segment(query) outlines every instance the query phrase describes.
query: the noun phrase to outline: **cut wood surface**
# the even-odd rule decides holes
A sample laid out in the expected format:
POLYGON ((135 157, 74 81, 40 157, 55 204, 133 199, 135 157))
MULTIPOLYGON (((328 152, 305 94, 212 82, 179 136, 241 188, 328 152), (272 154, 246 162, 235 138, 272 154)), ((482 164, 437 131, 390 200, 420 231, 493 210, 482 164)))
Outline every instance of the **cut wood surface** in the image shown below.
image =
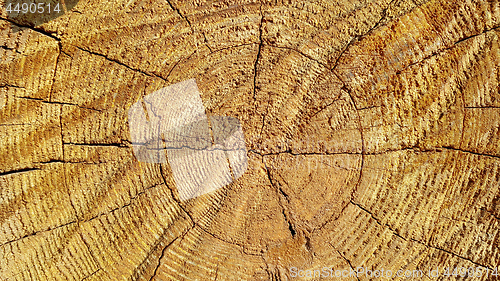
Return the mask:
MULTIPOLYGON (((377 278, 381 280, 456 280, 462 277, 444 275, 444 268, 472 268, 483 275, 466 280, 496 280, 491 273, 500 263, 500 0, 436 0, 236 1, 122 0, 112 1, 80 0, 70 11, 42 24, 31 18, 9 18, 4 8, 0 17, 0 280, 321 280, 317 277, 294 278, 294 271, 366 269, 421 272, 426 276, 377 278), (240 120, 247 147, 248 169, 241 177, 217 191, 184 201, 179 196, 169 163, 140 163, 133 153, 127 111, 143 97, 165 87, 195 78, 207 116, 228 116, 240 120), (427 275, 439 267, 440 279, 427 275)), ((371 280, 367 275, 352 275, 338 280, 371 280)))

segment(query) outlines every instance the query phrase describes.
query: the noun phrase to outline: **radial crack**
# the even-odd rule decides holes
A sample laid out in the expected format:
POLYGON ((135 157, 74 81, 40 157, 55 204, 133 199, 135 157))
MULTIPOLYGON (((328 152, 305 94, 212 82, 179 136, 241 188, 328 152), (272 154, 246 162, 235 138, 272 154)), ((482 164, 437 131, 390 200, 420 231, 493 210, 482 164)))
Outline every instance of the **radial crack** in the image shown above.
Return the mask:
POLYGON ((41 170, 40 168, 22 168, 24 169, 20 169, 8 171, 0 173, 0 177, 14 174, 23 173, 34 171, 41 170))
POLYGON ((102 268, 98 268, 98 269, 91 273, 81 279, 81 281, 83 281, 90 278, 95 275, 95 274, 101 270, 102 270, 102 268))
POLYGON ((54 69, 54 73, 52 81, 49 92, 49 99, 47 100, 51 101, 52 99, 53 86, 54 86, 56 79, 57 69, 59 61, 60 56, 62 51, 62 45, 61 41, 58 41, 58 52, 55 63, 54 69))
POLYGON ((458 151, 465 153, 481 156, 488 157, 497 158, 495 159, 500 159, 500 155, 496 155, 483 153, 475 152, 462 149, 460 149, 452 147, 445 146, 440 148, 449 150, 458 151))
POLYGON ((157 274, 159 272, 157 272, 161 264, 161 260, 164 256, 166 250, 174 243, 178 240, 181 241, 190 230, 194 228, 194 225, 189 228, 180 236, 176 238, 169 243, 164 247, 160 256, 158 259, 158 265, 156 266, 154 271, 152 275, 149 280, 150 281, 152 281, 157 274))
MULTIPOLYGON (((345 257, 339 250, 336 250, 337 252, 344 261, 346 261, 346 262, 353 271, 356 271, 352 264, 350 260, 345 257)), ((356 275, 358 274, 355 275, 357 280, 359 281, 360 280, 358 276, 356 275)), ((335 250, 335 248, 331 242, 329 243, 335 250)))
POLYGON ((483 32, 466 37, 459 40, 454 43, 456 45, 461 43, 470 39, 481 35, 486 33, 497 29, 500 28, 500 26, 497 26, 489 29, 485 29, 483 32))
POLYGON ((370 215, 371 217, 378 225, 387 227, 394 235, 404 240, 405 241, 410 241, 415 242, 424 246, 428 248, 432 248, 437 250, 442 251, 456 257, 470 262, 478 266, 492 270, 494 269, 490 267, 479 263, 474 261, 469 258, 461 256, 455 253, 445 249, 435 246, 427 244, 419 240, 412 238, 406 238, 400 235, 387 224, 382 224, 379 220, 379 219, 374 216, 373 213, 359 204, 351 200, 350 203, 359 208, 370 215))
POLYGON ((137 72, 150 77, 156 77, 161 79, 164 81, 166 81, 166 79, 160 76, 155 74, 151 74, 139 69, 134 68, 124 63, 112 58, 107 57, 106 55, 91 51, 78 46, 72 45, 75 47, 80 50, 88 53, 94 55, 102 57, 107 60, 111 62, 113 62, 125 67, 130 70, 137 72))
POLYGON ((61 39, 51 33, 50 33, 45 30, 40 28, 36 28, 32 26, 27 25, 23 25, 16 22, 10 19, 6 18, 0 17, 0 19, 8 22, 15 25, 15 26, 23 28, 27 28, 31 30, 39 33, 49 37, 57 41, 61 41, 61 39))
MULTIPOLYGON (((169 5, 171 8, 173 10, 183 19, 187 22, 189 26, 193 33, 194 35, 195 31, 190 21, 186 16, 181 13, 179 9, 174 6, 173 5, 170 1, 171 0, 166 0, 169 5)), ((212 52, 213 52, 212 49, 208 43, 208 41, 204 32, 202 31, 201 33, 204 39, 204 42, 208 49, 212 52)))
POLYGON ((263 45, 262 34, 262 30, 263 20, 264 16, 262 12, 262 5, 260 8, 261 18, 259 26, 259 40, 257 53, 256 58, 254 64, 254 68, 253 87, 253 97, 255 105, 256 107, 256 92, 257 68, 258 64, 261 54, 261 50, 263 45))
POLYGON ((25 235, 21 237, 5 242, 4 243, 0 245, 0 249, 1 248, 5 246, 22 240, 30 237, 35 236, 39 234, 43 233, 57 229, 68 226, 77 222, 78 221, 70 221, 72 222, 65 223, 65 224, 54 227, 49 227, 48 229, 32 232, 25 235))
MULTIPOLYGON (((13 96, 16 98, 30 100, 39 101, 42 103, 49 104, 64 105, 75 106, 80 108, 99 112, 103 112, 103 110, 97 109, 92 108, 79 105, 74 103, 62 102, 53 101, 49 100, 49 101, 39 98, 28 97, 22 96, 13 96)), ((50 95, 49 98, 50 100, 50 95)))
POLYGON ((262 256, 257 254, 247 253, 245 250, 245 246, 239 243, 231 241, 225 240, 227 239, 222 238, 207 230, 199 224, 195 223, 195 227, 196 226, 201 230, 215 239, 227 244, 234 245, 240 248, 241 248, 241 253, 246 254, 244 255, 258 256, 262 256))
POLYGON ((128 143, 124 141, 123 142, 117 143, 74 143, 70 142, 68 143, 64 142, 63 145, 67 145, 84 146, 91 146, 102 147, 109 146, 123 148, 128 148, 130 147, 128 143))
POLYGON ((361 35, 357 35, 352 38, 341 52, 337 57, 331 70, 334 71, 338 65, 339 62, 342 56, 345 54, 348 49, 354 42, 359 41, 364 37, 370 33, 376 28, 380 25, 380 24, 386 17, 386 15, 387 11, 392 4, 398 0, 392 0, 387 6, 387 7, 382 10, 382 14, 381 17, 377 23, 366 32, 365 33, 361 35))
MULTIPOLYGON (((278 203, 282 209, 282 213, 287 224, 292 237, 295 237, 297 233, 297 230, 295 225, 287 212, 287 208, 281 203, 281 198, 285 199, 290 205, 290 199, 288 194, 284 192, 282 188, 278 186, 275 185, 272 179, 269 168, 265 166, 267 172, 267 176, 269 181, 271 185, 272 186, 276 189, 278 197, 278 203)), ((262 161, 264 162, 264 158, 262 161)))

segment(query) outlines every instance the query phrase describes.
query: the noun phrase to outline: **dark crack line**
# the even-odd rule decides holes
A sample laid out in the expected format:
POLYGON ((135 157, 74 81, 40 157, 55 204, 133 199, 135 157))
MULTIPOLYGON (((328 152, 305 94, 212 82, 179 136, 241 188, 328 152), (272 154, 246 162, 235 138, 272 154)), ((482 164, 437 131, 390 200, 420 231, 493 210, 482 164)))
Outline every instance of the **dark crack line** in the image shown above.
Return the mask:
POLYGON ((360 172, 359 177, 350 197, 350 201, 354 199, 354 195, 357 191, 361 183, 363 176, 363 170, 365 162, 366 148, 366 144, 365 140, 363 127, 361 121, 361 116, 358 109, 358 106, 357 106, 350 90, 347 86, 345 82, 341 80, 339 76, 334 72, 336 71, 332 71, 337 78, 341 81, 342 81, 343 85, 342 89, 347 93, 352 103, 352 105, 356 110, 357 119, 361 141, 361 150, 362 148, 361 157, 361 161, 360 172))
POLYGON ((49 95, 49 101, 39 98, 28 97, 18 96, 13 96, 17 98, 30 100, 39 101, 46 104, 53 104, 62 105, 75 106, 80 108, 99 112, 103 112, 103 110, 96 109, 79 105, 77 104, 72 103, 64 102, 51 101, 50 98, 51 98, 49 95))
POLYGON ((358 109, 359 111, 371 109, 376 108, 382 107, 382 105, 372 105, 374 106, 363 107, 365 108, 360 108, 358 109))
POLYGON ((57 55, 54 69, 54 73, 52 81, 49 92, 49 99, 47 100, 51 101, 52 99, 53 87, 56 81, 56 77, 59 61, 59 59, 61 55, 62 49, 62 45, 61 41, 58 41, 58 48, 59 50, 57 55))
MULTIPOLYGON (((352 105, 356 111, 359 111, 359 107, 357 106, 354 98, 351 91, 347 86, 347 83, 342 80, 338 74, 334 71, 332 71, 332 72, 343 85, 341 88, 341 90, 345 91, 350 99, 352 104, 352 105)), ((357 112, 358 117, 358 121, 361 131, 361 122, 359 112, 357 112)))
POLYGON ((92 277, 93 276, 101 270, 102 270, 102 268, 98 268, 97 270, 89 274, 81 279, 81 281, 83 281, 87 279, 92 277))
POLYGON ((171 4, 170 0, 166 0, 167 4, 168 3, 172 10, 176 12, 180 17, 186 21, 193 31, 194 32, 193 28, 192 27, 191 23, 187 17, 182 14, 178 8, 174 7, 172 3, 171 4))
POLYGON ((330 153, 324 152, 303 152, 297 153, 290 150, 276 152, 270 153, 262 153, 256 150, 252 149, 247 152, 251 152, 257 154, 261 156, 276 156, 282 154, 287 154, 295 156, 319 155, 361 155, 361 153, 355 152, 328 152, 330 153))
POLYGON ((390 153, 405 151, 424 152, 442 152, 442 148, 440 147, 436 147, 428 149, 423 149, 419 147, 415 146, 411 146, 413 147, 405 147, 397 149, 389 149, 381 151, 369 152, 366 153, 366 155, 372 156, 385 154, 390 153))
POLYGON ((149 281, 152 281, 158 273, 158 270, 161 265, 161 260, 164 256, 167 249, 178 240, 181 241, 182 241, 189 231, 193 229, 194 227, 194 225, 189 228, 182 234, 178 237, 173 240, 164 247, 161 254, 158 259, 158 263, 152 275, 149 279, 149 281))
POLYGON ((50 102, 45 100, 41 98, 28 97, 22 96, 14 96, 15 98, 28 100, 37 101, 44 103, 52 104, 56 104, 57 103, 50 102))
POLYGON ((6 46, 0 45, 0 49, 8 50, 9 51, 13 51, 17 53, 22 54, 21 52, 18 52, 20 51, 14 48, 11 48, 6 46))
POLYGON ((170 187, 164 175, 163 166, 162 164, 159 164, 160 172, 161 177, 165 185, 170 191, 172 198, 177 203, 180 208, 189 218, 193 224, 197 224, 196 223, 194 219, 190 213, 185 209, 180 200, 175 194, 173 188, 170 187))
POLYGON ((217 263, 215 274, 215 276, 214 281, 217 281, 218 277, 219 268, 219 264, 217 263))
POLYGON ((72 60, 73 58, 73 56, 72 56, 64 51, 65 50, 61 50, 61 54, 62 53, 71 58, 72 60))
MULTIPOLYGON (((460 152, 472 154, 480 156, 496 158, 500 158, 500 156, 499 155, 495 155, 475 152, 465 150, 452 147, 436 147, 425 149, 415 146, 411 146, 413 147, 406 147, 398 149, 392 149, 375 152, 367 152, 360 155, 370 156, 379 155, 396 152, 405 151, 411 151, 425 153, 432 153, 443 152, 443 150, 447 150, 460 151, 460 152)), ((361 154, 359 153, 351 153, 354 154, 361 154)))
POLYGON ((47 232, 61 228, 71 225, 76 223, 78 221, 71 221, 64 224, 54 227, 49 227, 48 229, 32 232, 25 235, 21 237, 5 242, 4 243, 0 245, 0 248, 13 243, 18 242, 22 240, 30 237, 35 236, 39 234, 47 232))
POLYGON ((441 49, 435 50, 428 55, 421 59, 417 61, 411 63, 407 65, 402 68, 395 71, 395 74, 398 75, 405 71, 413 66, 422 64, 423 63, 428 60, 440 55, 443 53, 455 48, 457 44, 476 37, 486 33, 493 30, 500 28, 500 26, 493 28, 487 30, 483 32, 460 40, 447 47, 445 47, 441 49))
POLYGON ((381 223, 379 219, 374 216, 373 213, 368 210, 362 206, 358 203, 354 202, 352 199, 349 201, 352 205, 356 206, 365 212, 369 214, 372 219, 379 225, 383 227, 387 227, 393 234, 394 235, 405 241, 408 241, 408 239, 407 239, 402 236, 396 231, 393 229, 392 229, 390 225, 386 223, 381 223))
POLYGON ((295 224, 289 214, 287 214, 288 211, 281 201, 282 199, 286 201, 289 206, 290 202, 290 199, 288 194, 284 192, 282 188, 278 186, 273 182, 272 177, 270 173, 270 170, 265 163, 264 158, 262 158, 262 161, 265 166, 268 179, 270 183, 276 190, 278 197, 278 203, 280 206, 282 210, 282 214, 288 226, 288 228, 292 237, 296 237, 297 233, 297 228, 295 224))
POLYGON ((500 106, 466 106, 463 108, 470 109, 500 109, 500 106))
POLYGON ((382 10, 381 17, 377 23, 364 34, 358 38, 360 39, 358 40, 362 40, 361 39, 369 34, 378 27, 379 27, 382 22, 383 21, 385 20, 387 16, 387 12, 390 7, 398 0, 392 0, 387 6, 387 7, 382 10))
POLYGON ((81 47, 80 46, 72 45, 73 46, 80 50, 96 56, 102 57, 108 61, 110 61, 118 64, 132 71, 140 73, 149 77, 156 77, 164 81, 166 81, 166 79, 160 76, 153 73, 148 73, 142 70, 131 67, 126 64, 115 59, 109 57, 103 54, 98 53, 81 47))
POLYGON ((126 148, 130 148, 130 147, 126 142, 116 143, 70 143, 63 142, 63 145, 68 145, 83 146, 87 146, 106 147, 113 147, 126 148))
MULTIPOLYGON (((76 220, 71 221, 61 225, 54 227, 50 227, 47 229, 33 232, 25 235, 21 237, 4 243, 0 245, 0 248, 4 246, 12 243, 17 242, 26 238, 57 229, 74 224, 86 223, 98 218, 109 215, 114 212, 130 206, 139 196, 143 194, 147 191, 151 189, 161 185, 162 184, 158 184, 148 187, 139 192, 134 196, 130 198, 128 203, 110 210, 104 213, 99 214, 92 217, 86 220, 80 220, 77 216, 76 220)), ((70 197, 70 202, 73 206, 71 199, 70 197)))
POLYGON ((485 208, 481 208, 479 209, 483 210, 488 213, 495 219, 499 221, 500 221, 500 217, 494 214, 492 211, 485 208))
POLYGON ((346 46, 337 57, 331 70, 334 71, 338 65, 339 62, 342 57, 346 52, 352 45, 355 42, 361 41, 361 39, 365 37, 378 27, 379 27, 382 22, 387 16, 387 11, 390 7, 396 0, 392 0, 387 6, 387 7, 382 10, 381 17, 377 23, 366 32, 364 34, 355 36, 350 40, 346 46))
POLYGON ((99 218, 103 216, 106 216, 119 210, 126 208, 130 206, 135 202, 137 198, 144 194, 149 190, 150 190, 159 186, 161 186, 161 184, 155 184, 155 185, 145 188, 139 192, 135 195, 129 198, 129 201, 123 205, 120 206, 112 209, 103 213, 96 215, 95 216, 83 221, 78 221, 78 220, 75 222, 79 222, 83 223, 94 220, 94 219, 99 218))
POLYGON ((39 98, 28 97, 20 96, 19 96, 15 96, 13 97, 22 99, 31 100, 38 101, 42 102, 46 100, 39 98))
POLYGON ((493 271, 495 269, 488 266, 481 264, 470 259, 459 255, 455 253, 445 249, 435 246, 424 244, 423 242, 413 239, 411 239, 411 240, 416 242, 429 248, 435 249, 449 254, 460 259, 467 261, 477 266, 479 266, 493 271))
POLYGON ((497 29, 500 28, 500 26, 496 26, 489 29, 485 29, 483 32, 466 37, 461 39, 454 43, 454 45, 456 45, 468 40, 484 34, 497 29))
POLYGON ((202 33, 204 40, 205 44, 210 51, 210 52, 214 52, 213 51, 209 44, 208 45, 208 41, 204 32, 202 30, 201 34, 202 33))
POLYGON ((452 150, 455 151, 459 151, 465 153, 481 156, 488 157, 497 158, 495 159, 500 159, 500 155, 496 155, 481 153, 465 150, 452 147, 442 147, 442 149, 452 150))
POLYGON ((261 256, 263 255, 254 254, 246 252, 245 249, 244 245, 242 245, 238 243, 233 241, 229 241, 216 235, 213 233, 207 230, 203 227, 197 223, 195 221, 194 225, 200 229, 200 230, 209 235, 215 239, 224 243, 236 246, 240 248, 241 248, 241 253, 252 256, 261 256))
POLYGON ((81 279, 81 281, 83 281, 93 276, 98 272, 101 270, 102 270, 102 268, 98 268, 97 270, 89 274, 81 279))
POLYGON ((34 26, 24 25, 20 24, 10 19, 1 17, 0 18, 1 19, 15 25, 15 26, 23 28, 27 28, 31 30, 39 33, 49 37, 57 41, 61 41, 61 39, 51 33, 50 33, 43 29, 32 27, 34 26))
POLYGON ((465 153, 469 153, 482 156, 490 157, 494 157, 498 158, 500 156, 487 154, 478 153, 464 150, 450 147, 436 147, 425 149, 415 146, 410 147, 406 147, 398 149, 378 151, 379 152, 367 152, 363 153, 357 152, 329 152, 331 153, 323 152, 306 152, 296 153, 289 150, 270 153, 262 153, 256 150, 251 149, 247 151, 261 156, 274 156, 282 154, 287 154, 295 156, 321 155, 359 155, 372 156, 379 155, 396 152, 405 151, 410 151, 426 153, 430 153, 443 152, 443 150, 451 150, 460 151, 465 153))
POLYGON ((320 61, 320 60, 314 58, 309 55, 302 52, 294 48, 289 47, 285 46, 278 46, 274 45, 264 44, 266 46, 272 47, 274 48, 290 50, 295 52, 315 62, 316 62, 326 69, 328 70, 330 69, 325 63, 320 61))
MULTIPOLYGON (((165 80, 167 80, 170 76, 173 71, 181 61, 185 59, 185 58, 182 58, 178 60, 169 71, 167 74, 167 77, 166 75, 165 80)), ((197 52, 195 51, 191 53, 186 59, 189 60, 192 56, 193 55, 197 52)))
MULTIPOLYGON (((262 28, 264 19, 264 15, 262 9, 262 5, 259 7, 261 18, 259 26, 259 40, 257 53, 255 62, 254 63, 254 67, 253 88, 253 95, 254 107, 256 111, 258 106, 257 103, 257 69, 260 58, 263 45, 262 32, 263 34, 262 28)), ((266 108, 266 112, 267 113, 262 116, 262 125, 259 133, 261 141, 262 141, 262 134, 264 130, 266 117, 268 110, 269 104, 268 102, 268 106, 266 108)))
POLYGON ((395 74, 398 75, 415 65, 419 65, 429 60, 442 54, 442 53, 456 47, 453 45, 442 49, 436 50, 432 52, 428 55, 419 60, 418 60, 407 65, 402 68, 395 71, 395 74))
POLYGON ((63 162, 65 159, 65 154, 64 141, 63 124, 63 107, 61 104, 60 109, 60 114, 59 118, 60 132, 61 142, 62 156, 63 162))
POLYGON ((0 173, 0 177, 1 177, 14 174, 23 173, 34 171, 41 170, 40 168, 24 168, 22 169, 13 170, 9 171, 0 173))
POLYGON ((338 215, 336 213, 332 214, 328 220, 324 220, 326 221, 318 227, 313 229, 311 232, 312 233, 313 233, 318 230, 322 230, 326 225, 339 219, 347 208, 349 206, 350 202, 348 201, 342 208, 338 215), (337 217, 335 216, 337 215, 337 217))
MULTIPOLYGON (((435 50, 428 55, 421 59, 407 65, 400 69, 395 72, 396 75, 398 75, 405 71, 413 66, 422 64, 423 63, 428 60, 440 55, 443 53, 455 48, 457 43, 453 43, 455 44, 445 47, 441 49, 435 50)), ((468 39, 475 37, 476 36, 472 36, 468 39)), ((476 35, 477 36, 482 34, 483 33, 476 35)))
MULTIPOLYGON (((158 250, 161 245, 162 247, 162 243, 166 241, 165 234, 165 229, 157 240, 155 244, 150 247, 148 252, 142 260, 141 263, 136 266, 133 273, 131 275, 131 279, 132 281, 136 281, 140 279, 140 277, 144 277, 144 271, 145 265, 149 260, 150 256, 154 254, 156 250, 158 250)), ((163 250, 162 253, 163 255, 163 250)))
POLYGON ((10 87, 15 88, 25 89, 25 88, 20 86, 8 84, 2 84, 1 86, 0 84, 0 88, 6 88, 10 87))
POLYGON ((308 121, 313 118, 326 109, 331 106, 336 102, 344 99, 339 96, 339 97, 333 100, 325 105, 314 113, 308 117, 307 118, 308 121))
MULTIPOLYGON (((335 248, 331 242, 328 243, 336 250, 336 251, 340 256, 349 266, 353 271, 356 271, 352 264, 350 260, 345 257, 340 251, 335 248)), ((360 281, 359 276, 358 278, 357 274, 355 275, 357 280, 360 281)))
POLYGON ((263 33, 262 29, 263 21, 264 16, 262 10, 262 6, 260 6, 260 10, 261 18, 259 26, 259 37, 258 48, 256 58, 254 64, 254 68, 253 87, 253 98, 255 106, 257 106, 256 99, 256 94, 257 68, 261 54, 261 52, 263 44, 262 33, 263 33))
MULTIPOLYGON (((194 147, 186 145, 170 146, 166 146, 161 148, 150 148, 146 149, 149 151, 153 151, 158 152, 166 150, 190 150, 194 153, 195 151, 216 152, 214 151, 223 152, 244 152, 246 153, 245 149, 241 148, 221 147, 209 144, 205 146, 195 147, 194 147)), ((143 146, 145 146, 152 143, 137 143, 133 142, 132 145, 143 146)), ((221 145, 218 143, 216 143, 216 145, 221 145)))
MULTIPOLYGON (((172 10, 173 10, 183 19, 187 22, 189 26, 193 33, 194 34, 196 33, 190 21, 187 17, 188 16, 183 15, 177 7, 174 7, 170 0, 166 0, 167 4, 168 3, 172 10)), ((206 37, 206 34, 202 31, 201 33, 204 39, 204 42, 207 47, 210 51, 211 52, 213 52, 212 48, 210 46, 206 37)))
POLYGON ((404 240, 405 241, 411 241, 419 244, 425 246, 423 247, 439 250, 466 261, 470 262, 475 265, 478 266, 488 269, 492 270, 494 269, 487 266, 474 261, 468 258, 459 255, 455 253, 445 249, 436 246, 430 245, 427 244, 419 240, 412 238, 406 238, 402 236, 390 227, 390 225, 381 223, 378 218, 377 218, 368 210, 359 204, 351 200, 350 203, 367 213, 371 216, 371 217, 378 225, 387 227, 394 235, 404 240))
POLYGON ((351 39, 340 53, 335 60, 335 61, 332 68, 331 69, 333 72, 336 69, 341 58, 346 52, 349 47, 350 49, 350 47, 353 43, 357 41, 357 37, 356 36, 351 39))

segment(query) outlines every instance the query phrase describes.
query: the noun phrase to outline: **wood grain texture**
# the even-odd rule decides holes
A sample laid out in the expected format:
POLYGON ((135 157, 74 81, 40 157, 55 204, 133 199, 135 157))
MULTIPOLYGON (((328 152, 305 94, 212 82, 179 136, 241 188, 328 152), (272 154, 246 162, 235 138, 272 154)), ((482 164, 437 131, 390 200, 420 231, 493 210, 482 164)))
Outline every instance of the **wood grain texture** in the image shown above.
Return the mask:
MULTIPOLYGON (((9 18, 3 9, 0 19, 0 280, 293 280, 289 268, 342 270, 359 267, 390 270, 429 270, 438 267, 468 267, 491 269, 500 265, 500 6, 499 0, 446 0, 222 1, 103 1, 83 0, 63 15, 36 27, 9 18), (127 116, 128 109, 142 97, 164 87, 195 78, 208 116, 231 116, 239 119, 245 135, 249 168, 242 177, 218 191, 181 202, 169 164, 141 163, 133 155, 127 116)), ((485 275, 473 280, 495 280, 485 275)))

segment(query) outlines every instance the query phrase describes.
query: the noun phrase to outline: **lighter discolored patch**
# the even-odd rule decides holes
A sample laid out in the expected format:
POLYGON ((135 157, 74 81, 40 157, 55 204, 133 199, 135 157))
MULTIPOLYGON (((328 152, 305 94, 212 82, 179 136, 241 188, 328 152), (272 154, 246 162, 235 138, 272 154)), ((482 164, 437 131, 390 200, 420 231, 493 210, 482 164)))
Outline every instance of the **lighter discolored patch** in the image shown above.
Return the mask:
POLYGON ((179 194, 181 200, 191 199, 216 190, 229 184, 244 173, 248 166, 244 136, 239 120, 231 117, 211 117, 209 123, 195 80, 191 79, 161 89, 144 97, 144 103, 138 101, 129 110, 129 124, 134 153, 139 161, 149 163, 166 163, 168 159, 179 194))

